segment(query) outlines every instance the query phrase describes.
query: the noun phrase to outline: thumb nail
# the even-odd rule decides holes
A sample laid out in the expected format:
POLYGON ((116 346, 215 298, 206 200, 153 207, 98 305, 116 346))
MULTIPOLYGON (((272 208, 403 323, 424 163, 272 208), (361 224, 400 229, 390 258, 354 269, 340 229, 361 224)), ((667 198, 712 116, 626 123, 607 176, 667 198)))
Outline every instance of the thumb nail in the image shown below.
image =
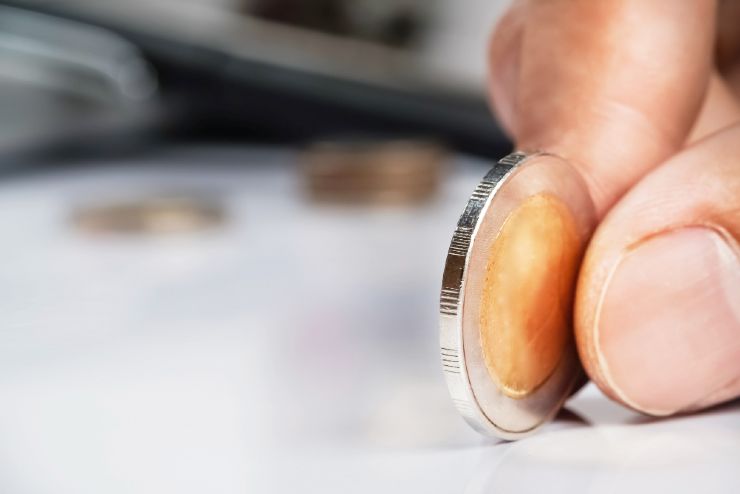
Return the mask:
POLYGON ((620 260, 605 286, 597 315, 595 333, 598 359, 607 384, 622 401, 636 409, 655 415, 666 415, 686 409, 740 377, 740 261, 736 246, 713 229, 691 226, 649 238, 627 252, 620 260))

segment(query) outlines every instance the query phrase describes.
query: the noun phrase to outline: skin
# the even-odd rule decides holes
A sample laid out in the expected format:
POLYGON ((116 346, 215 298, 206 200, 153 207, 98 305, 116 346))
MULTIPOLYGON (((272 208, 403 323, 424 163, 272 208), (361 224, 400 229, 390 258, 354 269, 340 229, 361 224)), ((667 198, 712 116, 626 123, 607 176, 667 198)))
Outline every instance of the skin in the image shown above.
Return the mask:
POLYGON ((740 52, 733 43, 739 38, 722 27, 732 13, 732 2, 656 0, 515 0, 495 30, 490 46, 490 94, 495 112, 520 149, 546 150, 564 157, 583 175, 600 220, 581 267, 573 316, 579 353, 588 375, 610 397, 637 410, 658 416, 700 409, 740 396, 740 123, 740 106, 732 81, 739 80, 731 54, 740 52), (713 63, 717 37, 720 41, 723 77, 713 63))

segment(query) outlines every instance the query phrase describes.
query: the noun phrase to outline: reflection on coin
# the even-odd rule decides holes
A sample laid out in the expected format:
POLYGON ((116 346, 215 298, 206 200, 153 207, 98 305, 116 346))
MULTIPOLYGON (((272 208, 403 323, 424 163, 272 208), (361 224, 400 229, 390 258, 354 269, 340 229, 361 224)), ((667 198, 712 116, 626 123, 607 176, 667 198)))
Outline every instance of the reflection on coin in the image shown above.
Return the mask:
POLYGON ((79 228, 87 232, 97 234, 115 233, 132 234, 160 234, 193 232, 220 225, 224 220, 224 212, 222 206, 214 201, 202 198, 181 196, 155 196, 144 198, 127 200, 82 207, 73 212, 73 223, 79 228))
POLYGON ((572 325, 572 307, 577 273, 582 255, 595 224, 594 208, 584 183, 566 161, 551 155, 514 153, 499 161, 474 191, 459 221, 450 245, 443 277, 440 305, 442 364, 454 403, 468 422, 481 432, 505 439, 516 439, 532 432, 555 415, 582 375, 575 347, 572 325))
POLYGON ((312 200, 319 202, 364 204, 392 204, 421 202, 432 197, 438 189, 444 153, 443 149, 435 143, 419 140, 400 140, 370 141, 326 142, 315 144, 305 152, 303 158, 307 190, 312 200))

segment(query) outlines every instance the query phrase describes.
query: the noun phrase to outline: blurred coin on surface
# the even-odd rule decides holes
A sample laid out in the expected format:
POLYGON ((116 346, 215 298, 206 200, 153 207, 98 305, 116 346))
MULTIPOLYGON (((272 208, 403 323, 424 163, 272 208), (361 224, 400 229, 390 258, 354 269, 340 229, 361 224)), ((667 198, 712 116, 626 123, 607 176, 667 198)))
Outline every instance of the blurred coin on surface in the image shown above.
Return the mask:
POLYGON ((87 233, 98 235, 113 234, 174 234, 196 232, 222 225, 225 220, 225 213, 221 204, 211 198, 183 195, 152 195, 152 196, 100 203, 78 207, 72 214, 72 223, 79 229, 87 233))
POLYGON ((438 190, 445 157, 445 149, 433 141, 410 140, 370 140, 322 142, 309 147, 303 155, 303 160, 306 189, 311 200, 318 202, 356 204, 409 204, 422 202, 434 197, 438 190))

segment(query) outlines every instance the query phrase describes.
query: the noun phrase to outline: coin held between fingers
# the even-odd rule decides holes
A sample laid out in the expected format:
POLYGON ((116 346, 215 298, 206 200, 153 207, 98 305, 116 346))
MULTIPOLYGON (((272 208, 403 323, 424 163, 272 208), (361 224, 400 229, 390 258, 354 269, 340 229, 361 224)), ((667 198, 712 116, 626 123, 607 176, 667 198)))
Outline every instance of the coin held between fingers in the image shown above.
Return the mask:
POLYGON ((449 389, 457 408, 475 428, 487 434, 506 439, 515 439, 533 432, 556 413, 582 375, 573 337, 571 307, 579 263, 596 221, 593 205, 580 175, 565 161, 552 155, 515 153, 500 160, 473 192, 453 235, 444 272, 440 310, 442 358, 449 389))

